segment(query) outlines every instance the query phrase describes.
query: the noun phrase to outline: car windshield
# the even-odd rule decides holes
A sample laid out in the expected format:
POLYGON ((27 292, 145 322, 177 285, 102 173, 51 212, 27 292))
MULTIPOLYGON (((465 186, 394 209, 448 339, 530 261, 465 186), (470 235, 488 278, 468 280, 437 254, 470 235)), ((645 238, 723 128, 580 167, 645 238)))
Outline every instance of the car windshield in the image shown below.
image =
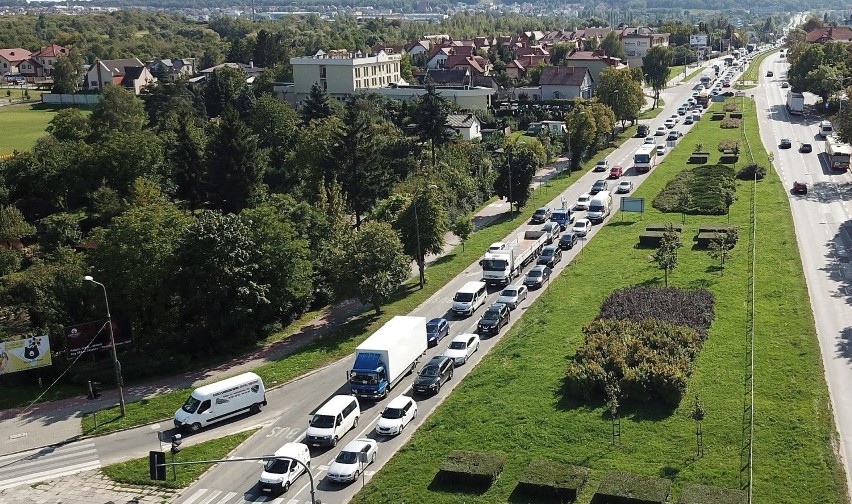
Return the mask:
POLYGON ((398 419, 403 417, 405 413, 403 409, 397 408, 392 408, 388 407, 383 410, 382 417, 388 419, 398 419))
POLYGON ((585 202, 589 200, 591 198, 588 196, 580 196, 578 200, 578 201, 583 202, 585 202))
POLYGON ((462 350, 466 349, 467 343, 463 341, 453 341, 449 346, 450 349, 457 350, 462 350))
POLYGON ((362 384, 369 385, 378 383, 377 375, 373 374, 365 373, 356 373, 351 375, 350 380, 351 383, 362 384))
POLYGON ((335 417, 331 415, 315 415, 311 421, 311 426, 319 428, 330 428, 334 427, 335 417))
POLYGON ((546 211, 544 210, 538 209, 540 210, 536 210, 535 215, 541 217, 545 215, 546 213, 546 211))
POLYGON ((530 278, 538 277, 542 276, 542 270, 531 270, 528 275, 530 278))
POLYGON ((343 464, 353 464, 357 462, 358 458, 358 454, 355 452, 341 451, 338 455, 335 460, 337 462, 343 464))
POLYGON ((440 375, 440 369, 436 366, 426 366, 420 371, 420 376, 427 377, 436 377, 440 375))
POLYGON ((437 332, 439 328, 439 322, 428 322, 426 328, 427 328, 427 332, 437 332))
POLYGON ((201 401, 192 396, 190 396, 182 407, 182 410, 188 413, 194 413, 197 409, 201 401))
POLYGON ((564 212, 554 212, 552 215, 552 219, 555 220, 562 220, 567 218, 567 214, 564 212))
POLYGON ((273 459, 266 462, 264 469, 267 472, 277 474, 284 474, 288 472, 290 467, 291 461, 287 459, 273 459))
POLYGON ((482 318, 483 320, 490 321, 495 321, 499 319, 499 313, 495 310, 489 310, 487 311, 486 311, 482 318))
POLYGON ((555 250, 551 250, 545 249, 544 251, 543 249, 541 256, 546 257, 552 256, 555 254, 555 250))
POLYGON ((505 288, 501 293, 501 297, 513 297, 517 296, 517 288, 505 288))
POLYGON ((461 302, 468 302, 472 301, 473 293, 460 292, 455 295, 454 300, 454 301, 461 302))

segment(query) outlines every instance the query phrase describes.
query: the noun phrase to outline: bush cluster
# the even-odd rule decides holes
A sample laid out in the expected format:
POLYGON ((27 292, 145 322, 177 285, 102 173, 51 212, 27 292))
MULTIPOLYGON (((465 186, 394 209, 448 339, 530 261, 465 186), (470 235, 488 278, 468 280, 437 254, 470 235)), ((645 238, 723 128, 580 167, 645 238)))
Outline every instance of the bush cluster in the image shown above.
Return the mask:
POLYGON ((504 469, 506 458, 503 453, 490 453, 463 451, 455 450, 450 453, 440 468, 438 476, 443 483, 457 483, 465 485, 480 487, 488 487, 497 479, 504 469))
POLYGON ((714 294, 705 289, 683 289, 672 287, 639 286, 619 290, 612 293, 603 304, 599 315, 599 319, 610 319, 639 321, 651 318, 672 324, 686 326, 696 330, 704 339, 715 317, 714 307, 715 299, 714 294))
POLYGON ((753 163, 746 166, 740 170, 737 174, 737 178, 744 180, 752 180, 756 179, 761 180, 766 176, 767 170, 766 168, 757 164, 753 163))
POLYGON ((525 470, 517 486, 518 490, 527 495, 539 496, 550 499, 554 499, 553 502, 574 502, 587 481, 590 473, 590 469, 583 467, 557 463, 551 461, 533 460, 525 470))
POLYGON ((739 107, 736 103, 727 103, 723 106, 723 110, 726 112, 732 112, 737 111, 739 107))
POLYGON ((721 121, 720 127, 724 129, 736 129, 740 127, 743 119, 739 118, 730 117, 721 121))
POLYGON ((592 499, 592 504, 662 504, 667 502, 671 488, 671 481, 667 479, 640 475, 621 471, 609 471, 604 477, 597 492, 592 499))
POLYGON ((697 331, 685 326, 677 326, 654 319, 648 319, 637 322, 626 320, 598 319, 584 328, 585 340, 578 350, 566 373, 567 390, 572 396, 587 400, 604 396, 608 380, 617 383, 621 392, 620 398, 637 402, 656 400, 676 407, 685 391, 693 360, 700 349, 703 339, 697 331))
POLYGON ((747 493, 743 491, 703 485, 689 485, 683 488, 679 502, 681 504, 747 504, 748 500, 747 493))
POLYGON ((718 147, 719 152, 739 152, 739 141, 735 140, 727 139, 719 142, 718 147))
POLYGON ((653 207, 663 212, 676 212, 694 215, 698 214, 723 215, 727 213, 729 203, 734 201, 736 189, 735 177, 733 169, 720 163, 716 165, 706 165, 681 171, 678 176, 668 182, 664 188, 653 200, 653 207))

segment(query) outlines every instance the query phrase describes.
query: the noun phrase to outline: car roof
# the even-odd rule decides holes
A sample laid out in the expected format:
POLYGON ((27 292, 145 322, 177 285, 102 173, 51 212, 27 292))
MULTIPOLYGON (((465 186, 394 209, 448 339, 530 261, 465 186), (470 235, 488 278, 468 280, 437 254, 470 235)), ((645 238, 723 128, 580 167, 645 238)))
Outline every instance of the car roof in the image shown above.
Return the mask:
POLYGON ((446 319, 439 317, 438 318, 434 318, 428 321, 427 324, 432 323, 438 323, 442 321, 446 321, 446 319))
POLYGON ((542 206, 544 207, 540 207, 535 211, 547 211, 549 208, 546 206, 542 206))
POLYGON ((498 310, 506 306, 504 303, 496 303, 496 302, 489 306, 488 310, 493 310, 491 309, 498 310))
POLYGON ((359 438, 352 441, 345 445, 342 451, 353 452, 359 452, 364 446, 368 444, 372 444, 372 440, 368 438, 359 438))
POLYGON ((400 395, 389 402, 387 406, 389 408, 400 408, 404 407, 408 403, 413 401, 411 397, 404 395, 400 395))
POLYGON ((547 267, 544 265, 536 265, 529 271, 538 270, 543 270, 547 267))
POLYGON ((467 342, 471 336, 475 336, 475 335, 468 333, 464 333, 456 336, 450 341, 455 342, 467 342))
POLYGON ((427 362, 425 366, 431 366, 429 365, 439 366, 442 362, 450 359, 451 358, 441 355, 439 355, 434 357, 427 362))

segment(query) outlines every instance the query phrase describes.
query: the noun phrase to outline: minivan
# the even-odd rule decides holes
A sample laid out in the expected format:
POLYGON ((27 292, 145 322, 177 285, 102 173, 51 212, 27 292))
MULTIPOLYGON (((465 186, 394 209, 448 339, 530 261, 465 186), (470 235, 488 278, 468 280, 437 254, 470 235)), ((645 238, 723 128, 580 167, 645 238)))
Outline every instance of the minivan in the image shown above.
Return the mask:
POLYGON ((601 191, 591 201, 589 207, 587 217, 593 223, 601 222, 609 215, 611 210, 612 198, 610 192, 606 191, 601 191))
POLYGON ((360 415, 360 408, 356 397, 349 395, 336 395, 324 404, 313 416, 309 423, 309 427, 306 433, 306 439, 309 444, 316 446, 323 445, 336 446, 340 438, 344 436, 347 432, 357 426, 360 415))
POLYGON ((480 306, 484 305, 487 294, 487 287, 485 282, 477 281, 473 281, 467 283, 458 290, 453 299, 452 311, 457 315, 468 316, 472 315, 480 306))
POLYGON ((827 137, 833 133, 833 127, 831 121, 822 121, 819 126, 819 135, 823 137, 827 137))
POLYGON ((194 432, 198 431, 202 428, 247 412, 254 414, 261 412, 261 407, 267 405, 263 381, 257 374, 249 372, 214 383, 199 387, 192 392, 182 407, 175 412, 174 419, 174 424, 177 430, 186 428, 194 432))

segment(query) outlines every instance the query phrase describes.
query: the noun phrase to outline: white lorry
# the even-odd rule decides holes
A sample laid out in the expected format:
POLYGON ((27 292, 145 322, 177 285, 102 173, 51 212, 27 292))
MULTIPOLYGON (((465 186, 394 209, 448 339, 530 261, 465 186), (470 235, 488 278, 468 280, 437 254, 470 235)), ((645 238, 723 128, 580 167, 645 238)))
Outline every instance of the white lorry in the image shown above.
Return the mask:
POLYGON ((787 95, 787 99, 786 106, 789 113, 795 115, 799 115, 803 114, 804 106, 804 97, 802 93, 792 92, 794 91, 789 91, 787 95))
POLYGON ((355 359, 352 369, 348 373, 351 393, 358 397, 377 399, 386 397, 390 391, 405 375, 414 370, 420 358, 427 351, 426 321, 425 317, 397 316, 386 323, 377 331, 358 346, 355 351, 355 359))
POLYGON ((537 258, 549 238, 548 233, 542 230, 528 230, 518 236, 514 241, 507 243, 505 249, 485 254, 480 263, 483 268, 483 281, 490 285, 506 285, 519 275, 523 267, 537 258))
POLYGON ((601 191, 593 197, 590 202, 587 217, 593 224, 601 222, 611 213, 612 198, 609 191, 601 191))
POLYGON ((226 420, 245 412, 258 413, 267 403, 265 396, 265 388, 262 380, 257 374, 249 372, 211 384, 202 386, 193 391, 183 406, 175 412, 174 424, 177 429, 189 428, 193 433, 214 423, 226 420))

